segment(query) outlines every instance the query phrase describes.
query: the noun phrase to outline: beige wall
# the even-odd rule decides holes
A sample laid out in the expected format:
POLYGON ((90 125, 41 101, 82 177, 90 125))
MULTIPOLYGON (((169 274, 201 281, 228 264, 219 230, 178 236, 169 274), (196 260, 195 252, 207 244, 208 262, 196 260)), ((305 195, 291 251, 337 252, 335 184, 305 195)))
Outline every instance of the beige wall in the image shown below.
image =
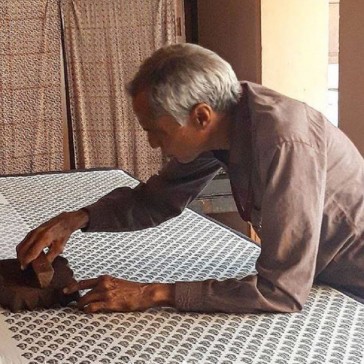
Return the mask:
POLYGON ((261 0, 262 64, 262 84, 299 100, 306 102, 320 111, 325 112, 327 99, 328 38, 329 34, 329 4, 327 0, 261 0))
POLYGON ((329 5, 328 0, 198 0, 199 24, 199 44, 215 51, 228 61, 233 67, 239 78, 259 83, 292 97, 306 102, 321 111, 326 112, 327 94, 327 79, 329 20, 329 5))
POLYGON ((341 0, 340 5, 340 44, 339 67, 339 126, 352 140, 357 146, 364 156, 364 19, 364 0, 341 0))
POLYGON ((216 52, 231 64, 239 79, 260 83, 261 77, 260 30, 260 2, 256 0, 198 0, 199 34, 199 44, 216 52))

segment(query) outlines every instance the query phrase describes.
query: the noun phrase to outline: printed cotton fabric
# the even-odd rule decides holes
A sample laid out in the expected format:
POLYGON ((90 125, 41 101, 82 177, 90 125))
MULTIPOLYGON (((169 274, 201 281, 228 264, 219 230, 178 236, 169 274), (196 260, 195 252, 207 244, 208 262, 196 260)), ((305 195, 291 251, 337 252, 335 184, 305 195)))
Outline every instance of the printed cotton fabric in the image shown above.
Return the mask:
MULTIPOLYGON (((294 314, 224 314, 180 313, 170 309, 151 309, 146 312, 85 314, 74 306, 13 313, 7 310, 0 310, 0 361, 16 363, 15 356, 21 356, 24 363, 148 363, 173 364, 178 363, 265 364, 364 363, 364 306, 330 287, 314 285, 302 311, 294 314)), ((140 282, 200 281, 211 278, 222 280, 243 277, 253 273, 260 250, 257 245, 186 208, 182 215, 155 228, 125 233, 84 233, 77 231, 71 237, 64 252, 77 279, 93 278, 103 274, 140 282)), ((15 254, 15 247, 28 231, 62 211, 74 210, 91 203, 115 188, 125 186, 134 187, 139 183, 121 171, 93 171, 42 175, 26 177, 0 177, 1 200, 0 205, 0 259, 12 258, 15 254)))
POLYGON ((58 0, 1 0, 0 5, 0 174, 24 173, 53 170, 61 170, 63 166, 63 145, 60 76, 60 46, 61 32, 58 0))
POLYGON ((152 150, 148 144, 146 135, 136 121, 129 98, 125 90, 125 84, 132 78, 142 61, 163 45, 177 43, 176 26, 176 2, 172 0, 135 0, 131 1, 113 0, 66 0, 61 2, 65 32, 66 58, 68 71, 70 100, 76 164, 76 168, 107 167, 121 167, 136 177, 145 180, 162 166, 162 156, 160 151, 152 150))

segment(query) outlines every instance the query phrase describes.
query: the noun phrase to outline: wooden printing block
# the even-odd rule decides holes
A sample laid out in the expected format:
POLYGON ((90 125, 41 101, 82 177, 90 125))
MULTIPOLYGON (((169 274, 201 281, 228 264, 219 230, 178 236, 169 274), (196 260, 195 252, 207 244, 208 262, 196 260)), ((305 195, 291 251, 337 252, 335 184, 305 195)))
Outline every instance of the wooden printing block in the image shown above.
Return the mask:
POLYGON ((17 259, 0 260, 0 305, 11 310, 13 312, 24 310, 32 310, 38 308, 48 308, 57 305, 65 306, 79 298, 79 292, 69 295, 63 294, 63 288, 74 281, 72 270, 69 268, 67 259, 58 256, 53 262, 54 276, 48 287, 44 288, 40 288, 37 278, 32 268, 30 267, 23 271, 20 269, 20 265, 17 259))
POLYGON ((42 253, 34 260, 33 260, 31 264, 37 278, 38 283, 41 288, 46 288, 51 282, 53 278, 54 272, 52 265, 48 260, 44 252, 40 252, 42 253))

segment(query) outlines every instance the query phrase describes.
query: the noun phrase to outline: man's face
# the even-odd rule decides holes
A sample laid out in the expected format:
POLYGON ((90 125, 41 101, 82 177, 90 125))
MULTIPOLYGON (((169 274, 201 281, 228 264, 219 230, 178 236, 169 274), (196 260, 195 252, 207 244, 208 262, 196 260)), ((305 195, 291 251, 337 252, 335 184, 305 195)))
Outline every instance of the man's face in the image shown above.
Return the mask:
POLYGON ((148 100, 148 95, 146 91, 142 91, 137 94, 135 98, 133 98, 133 108, 139 122, 143 129, 147 132, 149 144, 153 148, 161 148, 164 155, 175 158, 182 163, 188 163, 195 159, 198 155, 204 151, 203 146, 203 135, 189 119, 185 125, 180 125, 171 115, 164 115, 154 120, 150 119, 151 112, 148 100))

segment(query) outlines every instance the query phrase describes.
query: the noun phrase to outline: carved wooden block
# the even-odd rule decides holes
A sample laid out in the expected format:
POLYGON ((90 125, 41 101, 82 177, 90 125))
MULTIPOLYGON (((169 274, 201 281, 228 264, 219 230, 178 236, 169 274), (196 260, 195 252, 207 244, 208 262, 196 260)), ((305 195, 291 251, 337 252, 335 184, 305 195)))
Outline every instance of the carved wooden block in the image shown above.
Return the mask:
POLYGON ((24 310, 32 310, 38 308, 48 308, 55 305, 65 306, 79 298, 79 293, 68 295, 63 294, 63 288, 74 281, 73 275, 73 271, 69 268, 67 259, 58 256, 53 262, 54 276, 48 287, 40 289, 38 280, 32 268, 28 267, 25 271, 21 271, 19 261, 15 259, 0 260, 0 305, 11 310, 13 312, 24 310))
POLYGON ((44 252, 43 252, 34 260, 33 260, 31 264, 37 278, 38 283, 41 288, 45 288, 48 287, 51 282, 53 278, 54 272, 52 265, 48 260, 44 252))

